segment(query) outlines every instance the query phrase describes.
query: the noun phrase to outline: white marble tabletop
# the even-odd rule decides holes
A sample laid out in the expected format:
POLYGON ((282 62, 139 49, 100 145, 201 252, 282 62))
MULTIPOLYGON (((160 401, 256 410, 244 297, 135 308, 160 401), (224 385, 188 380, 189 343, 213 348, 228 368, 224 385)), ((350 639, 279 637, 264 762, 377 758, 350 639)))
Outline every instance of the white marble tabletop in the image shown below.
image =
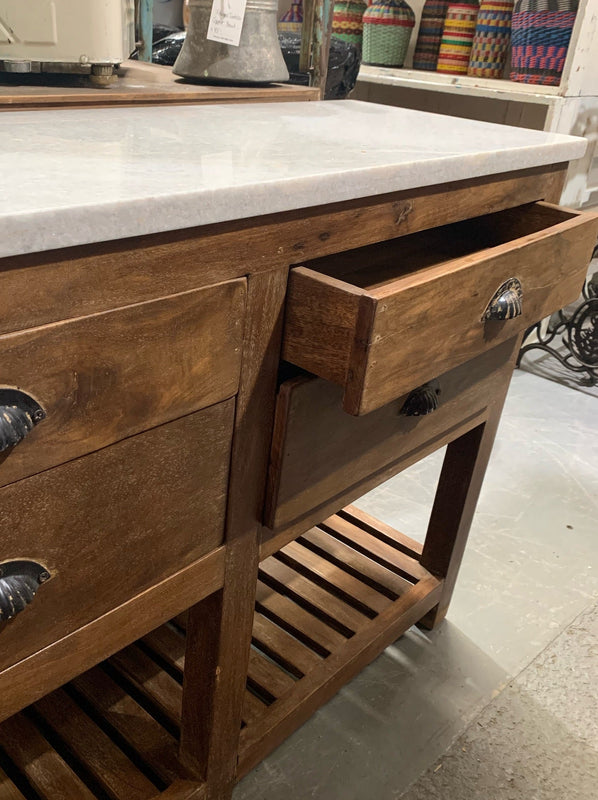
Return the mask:
POLYGON ((208 224, 323 204, 575 159, 583 155, 587 142, 583 139, 353 101, 301 103, 57 110, 10 112, 0 114, 0 257, 208 224))

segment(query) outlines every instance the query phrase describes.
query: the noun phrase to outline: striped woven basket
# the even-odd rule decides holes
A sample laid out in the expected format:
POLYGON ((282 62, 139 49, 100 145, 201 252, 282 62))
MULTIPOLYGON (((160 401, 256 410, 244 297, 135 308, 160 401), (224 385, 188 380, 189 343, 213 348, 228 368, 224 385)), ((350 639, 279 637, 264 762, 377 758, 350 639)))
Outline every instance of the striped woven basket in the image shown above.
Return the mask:
POLYGON ((332 35, 336 38, 346 41, 361 47, 363 34, 363 16, 367 6, 365 0, 343 0, 334 4, 332 28, 332 35))
POLYGON ((282 32, 299 33, 300 35, 302 31, 303 13, 302 0, 298 0, 298 2, 294 2, 286 13, 282 15, 278 23, 278 30, 282 32))
POLYGON ((378 66, 399 67, 403 66, 415 20, 414 11, 402 0, 373 0, 372 4, 366 10, 363 17, 363 63, 378 66))
POLYGON ((423 9, 416 46, 413 58, 413 68, 421 70, 436 70, 440 45, 446 16, 450 0, 426 0, 423 9))
POLYGON ((508 49, 510 44, 511 22, 514 4, 513 0, 481 0, 480 8, 469 62, 468 75, 476 77, 491 78, 503 78, 508 49))
POLYGON ((479 7, 476 0, 475 4, 462 2, 450 3, 445 21, 439 52, 437 67, 437 72, 453 74, 467 74, 470 55, 474 37, 479 7))
POLYGON ((515 5, 512 24, 512 47, 511 80, 519 82, 547 85, 559 85, 578 8, 578 0, 518 0, 515 5))

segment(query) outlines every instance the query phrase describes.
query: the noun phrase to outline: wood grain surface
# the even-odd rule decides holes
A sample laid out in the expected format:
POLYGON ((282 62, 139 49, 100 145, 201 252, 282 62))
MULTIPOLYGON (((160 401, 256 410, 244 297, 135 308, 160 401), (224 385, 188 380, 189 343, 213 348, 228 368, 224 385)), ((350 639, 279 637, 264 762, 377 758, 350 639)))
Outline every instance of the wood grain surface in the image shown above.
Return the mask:
POLYGON ((132 60, 127 60, 120 67, 117 80, 108 88, 100 89, 90 86, 87 78, 63 75, 1 75, 0 80, 0 111, 21 110, 40 110, 48 108, 98 107, 211 103, 285 102, 319 100, 319 89, 287 84, 275 84, 267 86, 234 87, 201 85, 186 82, 174 75, 171 67, 132 60))
POLYGON ((28 558, 43 564, 52 576, 25 611, 3 626, 1 635, 0 668, 5 669, 130 599, 222 544, 234 406, 232 399, 79 459, 0 489, 1 560, 28 558))
POLYGON ((233 396, 236 392, 239 380, 245 304, 245 279, 240 279, 211 287, 0 337, 0 383, 21 389, 35 398, 46 412, 46 418, 18 445, 0 456, 0 486, 52 467, 233 396))

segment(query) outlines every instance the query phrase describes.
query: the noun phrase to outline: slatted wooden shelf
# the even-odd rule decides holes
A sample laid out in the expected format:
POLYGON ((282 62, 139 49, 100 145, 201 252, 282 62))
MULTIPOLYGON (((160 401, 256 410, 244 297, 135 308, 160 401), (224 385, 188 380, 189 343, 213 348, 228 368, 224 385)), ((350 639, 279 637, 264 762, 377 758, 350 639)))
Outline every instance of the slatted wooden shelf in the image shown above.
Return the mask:
POLYGON ((266 709, 258 718, 248 719, 241 733, 238 775, 242 777, 305 721, 368 663, 437 604, 442 583, 420 565, 421 545, 354 507, 348 507, 284 547, 261 564, 257 589, 253 641, 254 655, 269 664, 267 673, 258 675, 249 667, 248 691, 258 696, 266 709))
POLYGON ((155 662, 147 658, 141 644, 127 649, 115 659, 91 670, 0 725, 0 800, 128 800, 148 800, 159 797, 174 800, 199 800, 204 794, 204 786, 186 779, 185 771, 177 759, 177 738, 182 690, 179 684, 155 662))
MULTIPOLYGON (((420 565, 421 545, 351 506, 299 537, 260 564, 253 632, 242 723, 238 777, 242 777, 398 636, 423 617, 438 601, 441 583, 420 565)), ((0 725, 0 800, 55 800, 59 797, 87 800, 144 800, 157 797, 174 782, 172 798, 202 797, 201 786, 184 783, 187 776, 176 755, 181 715, 186 619, 183 614, 19 714, 0 725), (177 787, 195 786, 200 794, 180 794, 177 787)))

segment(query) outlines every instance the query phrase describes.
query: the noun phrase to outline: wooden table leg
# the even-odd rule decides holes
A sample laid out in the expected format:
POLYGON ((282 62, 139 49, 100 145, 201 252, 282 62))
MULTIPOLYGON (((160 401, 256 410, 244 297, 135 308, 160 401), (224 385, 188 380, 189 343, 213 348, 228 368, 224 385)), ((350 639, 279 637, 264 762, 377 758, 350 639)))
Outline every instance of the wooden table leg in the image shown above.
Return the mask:
POLYGON ((248 278, 248 303, 241 382, 237 402, 226 528, 226 559, 224 589, 191 609, 188 618, 180 750, 180 758, 195 776, 206 782, 206 800, 227 800, 231 797, 235 778, 242 711, 250 649, 259 556, 259 536, 271 438, 282 329, 282 318, 288 270, 281 269, 248 278))
MULTIPOLYGON (((451 600, 481 488, 499 423, 510 380, 510 374, 502 394, 494 399, 489 407, 486 421, 448 445, 439 480, 421 558, 421 565, 434 575, 445 580, 439 604, 428 613, 419 623, 430 630, 437 626, 445 617, 451 600)), ((511 362, 515 360, 520 347, 522 336, 513 338, 513 351, 511 362)))

